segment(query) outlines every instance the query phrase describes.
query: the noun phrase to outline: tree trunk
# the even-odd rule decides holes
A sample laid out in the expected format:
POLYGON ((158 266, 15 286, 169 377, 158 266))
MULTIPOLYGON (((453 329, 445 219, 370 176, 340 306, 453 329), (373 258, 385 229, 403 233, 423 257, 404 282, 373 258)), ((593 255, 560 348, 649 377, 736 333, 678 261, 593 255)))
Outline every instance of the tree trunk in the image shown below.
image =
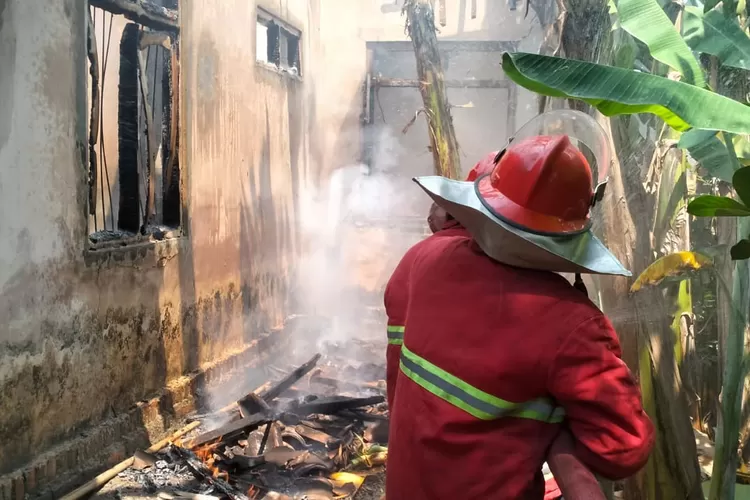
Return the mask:
POLYGON ((429 0, 407 0, 403 9, 407 17, 407 30, 413 44, 421 93, 424 105, 424 112, 427 117, 430 143, 434 162, 435 174, 458 180, 461 175, 458 143, 456 138, 450 111, 450 107, 444 83, 444 75, 439 52, 434 19, 434 12, 429 0))

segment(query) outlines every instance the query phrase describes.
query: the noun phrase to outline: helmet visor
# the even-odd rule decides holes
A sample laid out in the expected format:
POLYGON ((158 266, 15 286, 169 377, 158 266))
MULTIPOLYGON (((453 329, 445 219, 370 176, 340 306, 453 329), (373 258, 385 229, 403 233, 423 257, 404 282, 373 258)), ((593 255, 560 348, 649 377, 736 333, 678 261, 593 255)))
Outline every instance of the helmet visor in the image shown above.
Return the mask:
POLYGON ((579 149, 589 162, 596 185, 600 184, 606 181, 611 161, 611 153, 609 140, 605 131, 594 118, 580 111, 564 109, 549 111, 535 117, 522 126, 513 137, 509 145, 510 146, 527 138, 537 136, 546 136, 567 135, 572 145, 579 149))

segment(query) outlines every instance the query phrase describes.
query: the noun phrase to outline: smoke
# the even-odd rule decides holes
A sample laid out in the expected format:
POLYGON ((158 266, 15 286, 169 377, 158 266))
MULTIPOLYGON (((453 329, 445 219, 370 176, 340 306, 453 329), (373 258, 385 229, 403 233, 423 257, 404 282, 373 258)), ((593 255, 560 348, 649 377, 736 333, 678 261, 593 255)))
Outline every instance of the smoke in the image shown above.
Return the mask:
MULTIPOLYGON (((382 125, 372 137, 372 143, 363 145, 371 159, 369 164, 349 163, 329 171, 318 184, 306 180, 299 186, 295 225, 296 252, 288 257, 290 273, 283 338, 268 366, 246 373, 240 383, 220 382, 205 390, 210 409, 216 410, 243 396, 267 380, 277 380, 286 372, 303 363, 319 352, 324 356, 318 364, 332 377, 350 383, 376 381, 385 377, 386 319, 383 303, 384 288, 393 270, 407 249, 422 237, 424 230, 404 230, 399 226, 417 198, 429 206, 429 200, 414 184, 403 162, 409 157, 401 146, 401 130, 382 125)), ((357 148, 337 148, 340 142, 360 136, 358 121, 355 132, 348 126, 322 141, 332 145, 329 161, 342 161, 335 156, 355 156, 357 148)), ((208 422, 210 427, 217 427, 227 422, 222 416, 208 422)), ((307 171, 326 172, 322 165, 308 165, 307 171)), ((246 328, 254 328, 253 311, 246 318, 246 328)), ((418 222, 426 228, 426 209, 418 222)), ((298 384, 298 389, 307 390, 306 384, 298 384)))
MULTIPOLYGON (((336 169, 318 189, 304 189, 300 201, 300 227, 303 252, 295 263, 294 290, 294 310, 298 315, 293 323, 293 357, 299 360, 310 356, 315 351, 328 355, 344 356, 349 364, 359 365, 370 364, 383 365, 386 342, 385 328, 386 320, 383 304, 383 290, 392 271, 406 248, 420 238, 390 229, 388 223, 402 215, 400 187, 404 182, 398 171, 399 156, 402 152, 397 137, 384 127, 378 135, 374 147, 372 165, 355 164, 336 169)), ((414 197, 421 194, 412 187, 414 197)))

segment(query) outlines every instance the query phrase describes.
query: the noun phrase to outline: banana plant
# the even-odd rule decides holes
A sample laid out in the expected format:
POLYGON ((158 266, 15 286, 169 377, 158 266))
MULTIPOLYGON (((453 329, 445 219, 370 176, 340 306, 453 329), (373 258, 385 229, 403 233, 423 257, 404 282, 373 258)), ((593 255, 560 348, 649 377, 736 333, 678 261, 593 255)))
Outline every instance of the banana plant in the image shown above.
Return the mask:
POLYGON ((502 66, 506 75, 517 84, 529 90, 552 97, 582 100, 596 108, 606 117, 639 113, 655 114, 676 131, 683 132, 691 129, 721 131, 739 134, 750 134, 750 108, 738 102, 710 91, 685 83, 641 72, 581 61, 528 53, 503 53, 502 66))
MULTIPOLYGON (((713 55, 726 65, 745 68, 748 40, 744 30, 732 19, 717 18, 725 15, 709 8, 704 12, 689 6, 683 16, 684 38, 674 27, 654 0, 620 0, 613 3, 620 27, 648 47, 652 57, 678 73, 680 81, 628 68, 628 62, 635 58, 632 44, 617 54, 618 67, 523 53, 504 54, 502 66, 507 76, 516 83, 528 89, 547 96, 581 100, 593 106, 606 116, 648 113, 655 115, 681 135, 676 147, 684 149, 712 175, 724 181, 743 180, 744 154, 736 155, 750 132, 750 109, 743 103, 721 96, 707 88, 702 71, 692 51, 713 55)), ((723 419, 717 434, 717 450, 710 499, 733 498, 736 451, 743 380, 742 357, 746 314, 732 314, 727 350, 732 354, 727 357, 724 373, 722 409, 723 419)), ((738 193, 740 200, 718 197, 699 197, 689 205, 688 212, 715 216, 750 215, 750 187, 747 201, 738 193)), ((732 297, 742 304, 748 293, 746 264, 738 264, 733 276, 732 297)), ((742 234, 741 241, 731 249, 732 258, 750 258, 750 234, 742 234)))
MULTIPOLYGON (((732 177, 732 185, 740 200, 725 196, 705 195, 697 197, 688 204, 688 213, 697 217, 750 217, 750 167, 737 168, 732 177)), ((750 258, 750 235, 741 234, 742 238, 730 249, 730 254, 733 260, 745 260, 750 258)), ((737 157, 729 153, 730 160, 738 165, 737 157)), ((730 145, 727 150, 734 151, 730 145)))
POLYGON ((705 13, 696 7, 689 6, 685 8, 683 20, 683 29, 685 42, 693 51, 717 56, 723 65, 746 70, 750 70, 750 40, 736 20, 728 17, 718 10, 712 10, 705 13))

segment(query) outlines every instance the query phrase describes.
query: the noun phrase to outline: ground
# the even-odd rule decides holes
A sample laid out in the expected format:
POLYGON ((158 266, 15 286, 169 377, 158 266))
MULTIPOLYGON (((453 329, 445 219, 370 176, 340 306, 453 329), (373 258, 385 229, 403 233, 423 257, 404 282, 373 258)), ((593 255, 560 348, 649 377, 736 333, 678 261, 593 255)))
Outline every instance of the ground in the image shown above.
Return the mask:
MULTIPOLYGON (((150 493, 148 488, 126 471, 108 483, 99 493, 95 494, 92 498, 99 500, 144 500, 149 499, 160 500, 157 492, 150 493)), ((377 470, 369 475, 352 500, 379 500, 385 494, 385 470, 377 470)), ((183 490, 189 490, 199 483, 186 476, 183 480, 177 480, 171 485, 174 489, 183 490)))

